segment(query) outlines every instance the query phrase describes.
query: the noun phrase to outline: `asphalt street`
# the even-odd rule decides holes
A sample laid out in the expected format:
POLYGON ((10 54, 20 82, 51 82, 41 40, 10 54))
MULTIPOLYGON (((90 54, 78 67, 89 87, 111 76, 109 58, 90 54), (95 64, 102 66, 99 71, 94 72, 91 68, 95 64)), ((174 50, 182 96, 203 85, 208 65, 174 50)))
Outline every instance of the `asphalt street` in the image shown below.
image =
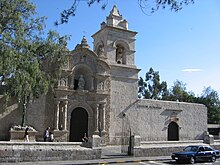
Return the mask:
MULTIPOLYGON (((171 160, 161 161, 155 160, 151 160, 149 161, 139 162, 125 163, 121 163, 121 165, 189 165, 190 164, 182 163, 181 164, 179 163, 177 164, 175 161, 171 160)), ((216 162, 212 163, 213 162, 200 162, 194 164, 196 165, 220 165, 220 159, 217 159, 216 162)))

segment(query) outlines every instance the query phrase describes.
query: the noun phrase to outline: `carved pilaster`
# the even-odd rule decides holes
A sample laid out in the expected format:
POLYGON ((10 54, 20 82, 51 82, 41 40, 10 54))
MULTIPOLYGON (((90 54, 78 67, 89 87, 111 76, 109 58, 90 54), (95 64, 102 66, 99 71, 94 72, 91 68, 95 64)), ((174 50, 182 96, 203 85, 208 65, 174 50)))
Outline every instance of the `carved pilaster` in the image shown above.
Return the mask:
POLYGON ((102 116, 102 131, 100 132, 105 133, 106 132, 105 125, 105 120, 106 122, 105 115, 105 104, 102 104, 100 109, 101 109, 102 114, 101 112, 102 116))
POLYGON ((54 127, 55 125, 55 130, 59 130, 59 117, 60 105, 60 101, 58 101, 56 102, 57 106, 57 107, 55 111, 55 117, 54 115, 55 119, 54 122, 55 120, 54 127))
POLYGON ((94 133, 98 135, 99 133, 98 127, 99 123, 99 104, 96 104, 95 118, 95 128, 96 126, 95 130, 96 129, 94 133))
MULTIPOLYGON (((110 126, 110 105, 111 99, 109 95, 108 95, 106 100, 105 111, 105 129, 107 132, 105 135, 105 142, 108 143, 109 141, 109 135, 108 131, 110 126)), ((111 92, 111 83, 109 77, 105 82, 105 89, 108 94, 111 92)))
POLYGON ((68 104, 68 101, 64 101, 64 110, 63 114, 64 112, 63 117, 63 123, 64 121, 63 126, 63 130, 67 130, 67 110, 68 106, 67 108, 68 104))

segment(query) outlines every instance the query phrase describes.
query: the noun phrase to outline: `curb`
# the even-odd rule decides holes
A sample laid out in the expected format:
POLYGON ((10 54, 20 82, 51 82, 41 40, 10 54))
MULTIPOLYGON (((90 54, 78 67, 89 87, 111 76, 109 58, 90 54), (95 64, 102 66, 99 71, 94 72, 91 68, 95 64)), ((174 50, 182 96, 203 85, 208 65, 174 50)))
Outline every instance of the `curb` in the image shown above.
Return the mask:
POLYGON ((144 162, 156 160, 157 161, 163 161, 170 160, 172 159, 164 158, 162 159, 144 159, 130 160, 126 160, 114 161, 108 160, 110 161, 104 161, 100 160, 95 162, 79 163, 64 164, 67 165, 98 165, 113 164, 128 163, 135 163, 144 162))

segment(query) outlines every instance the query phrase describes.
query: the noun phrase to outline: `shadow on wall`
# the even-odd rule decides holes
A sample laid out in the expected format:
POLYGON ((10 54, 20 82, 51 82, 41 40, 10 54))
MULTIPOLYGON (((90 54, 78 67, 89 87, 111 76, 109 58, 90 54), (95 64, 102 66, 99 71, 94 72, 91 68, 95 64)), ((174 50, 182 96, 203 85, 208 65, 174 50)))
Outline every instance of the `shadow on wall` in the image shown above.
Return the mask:
MULTIPOLYGON (((15 101, 16 100, 10 99, 12 100, 9 100, 8 104, 6 108, 7 109, 4 109, 5 105, 4 101, 1 100, 0 103, 1 110, 0 113, 0 140, 3 141, 8 141, 10 140, 10 136, 9 131, 12 126, 21 124, 22 118, 22 111, 20 111, 18 105, 15 101), (2 108, 3 106, 3 110, 2 108)), ((5 99, 3 98, 2 98, 0 99, 5 99)))
POLYGON ((120 118, 124 118, 126 114, 127 111, 139 101, 139 99, 136 100, 125 108, 125 109, 120 112, 118 116, 120 118))

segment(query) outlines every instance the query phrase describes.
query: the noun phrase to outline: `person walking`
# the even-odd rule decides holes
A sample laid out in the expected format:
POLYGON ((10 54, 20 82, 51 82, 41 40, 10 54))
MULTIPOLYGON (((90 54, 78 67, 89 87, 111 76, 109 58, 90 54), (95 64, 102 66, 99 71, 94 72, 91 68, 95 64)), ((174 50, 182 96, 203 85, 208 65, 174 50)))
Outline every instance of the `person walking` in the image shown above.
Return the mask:
POLYGON ((27 127, 26 127, 24 135, 24 140, 25 142, 29 142, 29 133, 28 132, 29 128, 27 127))
POLYGON ((50 135, 49 140, 51 142, 55 141, 54 140, 54 136, 53 132, 49 132, 50 135))
POLYGON ((50 137, 50 131, 49 133, 50 127, 46 127, 48 128, 44 131, 43 140, 44 138, 44 142, 48 142, 50 137))

